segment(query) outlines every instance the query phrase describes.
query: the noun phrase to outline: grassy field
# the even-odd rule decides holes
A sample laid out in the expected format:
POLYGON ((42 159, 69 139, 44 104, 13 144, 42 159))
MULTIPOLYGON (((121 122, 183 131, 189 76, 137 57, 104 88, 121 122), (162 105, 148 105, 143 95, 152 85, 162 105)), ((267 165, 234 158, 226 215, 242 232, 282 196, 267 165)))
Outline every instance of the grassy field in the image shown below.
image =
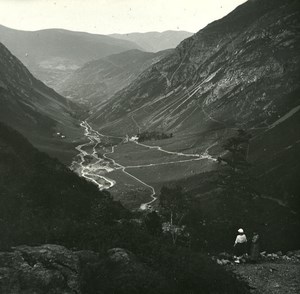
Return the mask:
MULTIPOLYGON (((233 135, 235 130, 218 129, 220 130, 206 131, 208 132, 183 133, 176 133, 173 138, 156 141, 148 141, 144 143, 152 146, 158 145, 165 149, 169 151, 173 151, 187 153, 196 153, 200 154, 204 152, 208 148, 217 142, 221 142, 224 137, 224 139, 233 135)), ((209 153, 213 155, 218 155, 222 150, 222 148, 219 144, 219 147, 215 146, 209 150, 209 153)))
POLYGON ((150 196, 151 194, 151 189, 139 182, 134 179, 120 170, 116 170, 105 175, 108 176, 107 177, 116 181, 118 183, 109 190, 109 191, 115 200, 120 201, 126 208, 131 209, 138 209, 142 203, 150 202, 151 198, 150 196))
POLYGON ((175 183, 179 180, 185 179, 206 172, 216 169, 218 166, 218 164, 214 162, 204 159, 206 160, 199 160, 188 162, 170 164, 166 164, 157 166, 137 168, 131 168, 125 169, 130 173, 137 177, 148 184, 152 185, 155 189, 158 194, 162 186, 171 182, 175 183))
MULTIPOLYGON (((186 179, 192 178, 195 179, 199 175, 214 170, 218 168, 218 164, 208 159, 203 159, 199 160, 197 157, 169 154, 158 150, 152 149, 130 142, 119 145, 115 147, 115 152, 107 155, 118 163, 126 167, 126 171, 147 184, 154 187, 156 193, 159 193, 162 186, 171 183, 176 184, 179 180, 181 183, 190 183, 186 179)), ((132 209, 137 208, 143 203, 150 201, 151 189, 134 179, 120 170, 116 170, 106 175, 111 179, 115 180, 117 184, 109 190, 115 199, 120 201, 127 207, 132 209)), ((178 141, 181 148, 179 152, 183 151, 185 145, 195 142, 195 137, 189 140, 165 140, 145 142, 146 145, 159 146, 169 151, 173 148, 174 152, 178 151, 178 141)), ((197 150, 188 149, 191 154, 197 150)), ((203 151, 211 145, 207 145, 203 151)), ((211 144, 214 143, 212 139, 211 144)))
MULTIPOLYGON (((116 163, 125 167, 125 171, 137 178, 140 182, 124 172, 120 168, 108 173, 105 173, 104 176, 117 182, 109 191, 115 199, 120 201, 125 206, 130 209, 137 209, 142 204, 151 201, 152 189, 146 186, 148 185, 152 186, 158 195, 163 185, 180 183, 186 190, 190 190, 190 184, 193 183, 192 189, 197 188, 197 178, 204 173, 214 170, 218 168, 218 164, 209 159, 200 159, 194 156, 185 156, 178 154, 172 154, 130 142, 118 144, 120 140, 107 137, 102 137, 101 142, 96 149, 98 155, 101 159, 106 152, 106 156, 116 161, 116 163), (114 153, 110 153, 115 144, 114 153)), ((158 146, 167 151, 189 154, 202 154, 206 151, 215 156, 219 155, 221 149, 216 143, 220 135, 224 135, 224 130, 220 130, 218 136, 212 132, 188 134, 179 133, 173 138, 161 140, 143 142, 143 144, 150 146, 158 146)), ((91 153, 93 145, 88 145, 82 148, 82 149, 91 153)))
POLYGON ((115 153, 108 155, 119 163, 125 166, 133 166, 140 165, 155 164, 163 162, 177 161, 184 160, 192 159, 193 157, 180 156, 166 153, 158 150, 152 149, 142 146, 136 144, 131 142, 127 142, 129 143, 118 145, 115 149, 115 153))

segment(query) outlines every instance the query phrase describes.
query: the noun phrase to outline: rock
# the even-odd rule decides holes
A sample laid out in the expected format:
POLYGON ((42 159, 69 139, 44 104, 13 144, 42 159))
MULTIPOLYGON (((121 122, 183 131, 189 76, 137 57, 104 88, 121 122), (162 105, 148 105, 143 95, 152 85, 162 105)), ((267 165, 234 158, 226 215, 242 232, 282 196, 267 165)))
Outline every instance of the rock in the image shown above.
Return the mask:
POLYGON ((11 294, 29 294, 33 293, 40 294, 48 293, 55 294, 80 294, 80 272, 81 270, 80 261, 85 262, 89 260, 96 260, 96 255, 88 251, 73 252, 62 246, 48 244, 34 247, 26 246, 22 246, 14 247, 12 252, 0 252, 0 293, 11 294))
POLYGON ((109 257, 113 262, 121 264, 128 264, 134 262, 135 262, 136 259, 134 255, 128 251, 124 249, 120 248, 115 248, 108 250, 108 253, 109 257))
POLYGON ((277 254, 271 253, 272 254, 267 254, 267 258, 270 259, 274 260, 275 259, 279 259, 279 256, 277 254))
POLYGON ((276 255, 280 256, 284 255, 282 253, 282 251, 279 251, 275 253, 277 254, 276 255))
POLYGON ((217 264, 222 265, 226 265, 231 264, 231 261, 227 259, 216 259, 217 264))
POLYGON ((285 254, 289 257, 293 256, 293 252, 291 251, 289 251, 285 254))
POLYGON ((95 263, 99 262, 99 255, 92 251, 88 250, 83 250, 81 251, 76 251, 75 254, 79 257, 80 263, 83 267, 84 266, 90 263, 95 263))
POLYGON ((166 293, 161 290, 168 288, 166 279, 160 276, 145 264, 139 261, 137 257, 132 253, 122 248, 115 248, 108 250, 108 255, 102 258, 99 262, 87 264, 84 270, 82 288, 83 293, 145 293, 145 289, 151 289, 151 292, 146 291, 146 293, 166 293))
POLYGON ((294 250, 296 251, 291 251, 287 252, 287 256, 291 257, 295 257, 296 259, 300 259, 300 250, 294 250))

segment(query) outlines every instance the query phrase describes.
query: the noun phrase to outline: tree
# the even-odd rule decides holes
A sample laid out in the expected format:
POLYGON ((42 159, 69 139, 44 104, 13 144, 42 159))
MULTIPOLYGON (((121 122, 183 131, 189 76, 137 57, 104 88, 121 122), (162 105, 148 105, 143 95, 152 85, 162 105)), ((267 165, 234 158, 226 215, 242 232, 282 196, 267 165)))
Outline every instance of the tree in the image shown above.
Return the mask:
POLYGON ((237 135, 227 139, 223 146, 225 153, 224 155, 218 157, 218 162, 221 163, 223 162, 226 163, 227 167, 223 168, 219 174, 220 184, 225 190, 225 194, 239 194, 241 191, 245 194, 254 192, 253 183, 253 179, 249 172, 250 164, 248 161, 248 156, 250 140, 252 135, 244 130, 239 129, 237 132, 237 135))
POLYGON ((160 235, 162 231, 162 224, 161 219, 157 213, 156 211, 152 211, 148 213, 147 213, 144 220, 145 226, 148 232, 152 235, 160 235))
POLYGON ((186 216, 188 203, 186 194, 184 194, 181 186, 176 186, 175 188, 163 187, 159 196, 159 200, 160 210, 162 214, 166 217, 167 221, 164 225, 163 230, 171 234, 173 244, 175 245, 179 236, 185 234, 184 229, 186 228, 182 224, 184 217, 186 216))
POLYGON ((252 135, 246 132, 245 130, 240 129, 236 132, 238 132, 237 136, 232 137, 226 140, 226 141, 223 145, 224 150, 228 152, 229 152, 229 156, 227 158, 225 157, 219 157, 218 160, 226 162, 229 166, 236 170, 237 169, 242 169, 249 166, 248 160, 249 144, 252 135))

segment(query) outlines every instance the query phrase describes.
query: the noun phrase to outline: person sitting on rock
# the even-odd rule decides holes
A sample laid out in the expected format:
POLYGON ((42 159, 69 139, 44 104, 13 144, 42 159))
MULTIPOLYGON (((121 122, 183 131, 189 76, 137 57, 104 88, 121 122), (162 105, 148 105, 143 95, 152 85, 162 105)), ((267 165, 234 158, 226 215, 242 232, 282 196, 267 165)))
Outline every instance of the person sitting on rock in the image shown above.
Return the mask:
POLYGON ((236 262, 239 263, 243 255, 246 254, 247 250, 247 238, 245 234, 244 235, 244 231, 241 227, 238 231, 238 234, 235 241, 234 246, 235 252, 235 256, 237 256, 237 258, 236 262))

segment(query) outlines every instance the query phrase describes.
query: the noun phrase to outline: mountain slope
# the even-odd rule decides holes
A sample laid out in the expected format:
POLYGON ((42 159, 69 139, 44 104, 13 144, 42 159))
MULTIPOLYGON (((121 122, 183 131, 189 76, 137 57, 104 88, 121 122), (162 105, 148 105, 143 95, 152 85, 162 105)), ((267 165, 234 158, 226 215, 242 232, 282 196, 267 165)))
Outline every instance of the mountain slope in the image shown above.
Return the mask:
POLYGON ((192 35, 192 33, 184 31, 173 31, 169 30, 171 31, 157 32, 138 33, 120 34, 111 34, 110 36, 120 39, 131 41, 137 44, 146 51, 152 52, 156 52, 167 49, 174 48, 182 41, 192 35))
MULTIPOLYGON (((184 41, 177 47, 176 51, 146 71, 132 84, 114 97, 114 102, 107 107, 113 108, 113 112, 107 115, 106 120, 123 117, 125 111, 133 111, 142 106, 146 107, 147 103, 157 105, 157 111, 154 119, 146 123, 166 122, 165 114, 169 112, 167 128, 179 128, 180 121, 176 121, 179 111, 187 113, 191 106, 203 106, 204 110, 210 114, 215 112, 214 117, 227 123, 242 124, 249 115, 256 111, 261 115, 260 120, 262 121, 268 117, 267 111, 261 111, 270 101, 279 103, 277 95, 281 97, 281 93, 291 92, 298 87, 298 38, 296 34, 298 21, 295 9, 296 1, 289 1, 278 9, 280 5, 266 0, 248 2, 221 20, 211 24, 192 37, 184 41), (238 115, 228 116, 228 112, 235 108, 239 108, 238 115), (276 92, 274 84, 283 78, 285 79, 276 86, 276 92), (221 117, 225 112, 227 117, 221 117), (223 106, 222 112, 218 109, 223 106), (170 105, 169 111, 165 109, 170 105), (280 17, 286 17, 282 21, 280 17), (251 103, 252 107, 246 107, 251 103), (159 107, 163 102, 164 106, 159 107)), ((269 111, 276 107, 269 105, 269 111)))
POLYGON ((142 72, 153 64, 157 62, 171 52, 171 50, 167 50, 156 53, 149 53, 138 50, 132 50, 108 56, 98 60, 88 62, 79 69, 74 72, 69 78, 60 85, 58 89, 60 93, 74 101, 92 106, 106 100, 116 92, 129 85, 142 72))
POLYGON ((139 48, 139 46, 130 41, 116 39, 108 36, 92 34, 80 32, 76 32, 59 29, 51 29, 36 31, 22 31, 11 29, 0 25, 0 41, 15 55, 23 62, 36 77, 40 79, 52 88, 56 88, 57 84, 75 70, 88 61, 124 51, 139 48))
POLYGON ((18 130, 24 135, 38 148, 60 158, 62 160, 70 160, 73 155, 73 145, 72 140, 82 137, 82 131, 75 116, 79 108, 32 76, 32 75, 20 61, 8 51, 6 47, 0 43, 0 120, 10 126, 18 130), (66 138, 61 137, 58 132, 63 134, 66 138))
MULTIPOLYGON (((18 244, 44 242, 47 237, 47 229, 51 230, 53 234, 59 236, 59 231, 63 229, 63 225, 64 221, 71 220, 75 223, 90 217, 90 212, 92 203, 97 197, 100 199, 106 196, 96 188, 97 187, 80 178, 57 160, 50 157, 34 148, 21 134, 0 122, 0 186, 1 220, 0 229, 2 237, 0 243, 0 248, 9 248, 10 246, 18 244), (59 229, 55 230, 56 225, 59 229)), ((64 238, 62 234, 59 238, 64 238)))
POLYGON ((137 133, 137 124, 142 131, 149 129, 161 129, 175 134, 173 140, 163 143, 164 147, 198 153, 210 147, 210 152, 219 155, 221 142, 237 128, 243 128, 252 133, 254 137, 251 142, 250 153, 262 179, 266 176, 276 182, 277 197, 284 197, 277 192, 288 189, 289 199, 299 188, 294 176, 299 169, 297 162, 292 160, 293 156, 299 156, 299 127, 300 108, 299 104, 300 72, 300 41, 299 37, 300 17, 298 1, 284 1, 257 0, 247 2, 222 19, 212 23, 192 37, 182 42, 175 51, 145 71, 129 86, 115 95, 107 105, 100 107, 89 119, 104 132, 118 134, 137 133), (270 147, 269 153, 263 148, 266 144, 270 147), (293 181, 293 188, 284 185, 293 181), (284 175, 287 169, 294 172, 284 175))
POLYGON ((107 192, 100 192, 94 184, 88 183, 59 162, 38 151, 19 133, 0 123, 0 243, 0 267, 2 279, 0 285, 1 293, 98 293, 153 293, 180 294, 188 288, 189 293, 249 293, 246 282, 236 280, 235 276, 215 264, 207 254, 195 252, 187 248, 170 245, 166 238, 150 234, 143 224, 144 220, 140 215, 128 213, 118 202, 114 202, 107 192), (74 249, 73 253, 58 244, 74 249), (37 247, 31 247, 26 245, 42 245, 37 247), (217 287, 214 282, 217 276, 218 282, 217 287), (176 273, 171 269, 176 268, 176 273), (114 284, 110 278, 114 278, 114 284))

